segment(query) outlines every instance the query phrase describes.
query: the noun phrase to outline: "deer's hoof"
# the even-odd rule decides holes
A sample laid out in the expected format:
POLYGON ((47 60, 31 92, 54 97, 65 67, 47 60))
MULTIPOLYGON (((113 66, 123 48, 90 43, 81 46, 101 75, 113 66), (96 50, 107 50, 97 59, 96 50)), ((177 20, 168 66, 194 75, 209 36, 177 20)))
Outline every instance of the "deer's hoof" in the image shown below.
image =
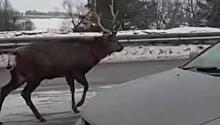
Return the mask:
POLYGON ((42 118, 38 120, 40 120, 40 122, 46 122, 46 119, 42 118))
POLYGON ((72 110, 75 112, 73 113, 80 113, 80 111, 76 108, 72 110))
POLYGON ((76 107, 78 107, 82 106, 84 102, 82 101, 81 101, 77 103, 76 107))

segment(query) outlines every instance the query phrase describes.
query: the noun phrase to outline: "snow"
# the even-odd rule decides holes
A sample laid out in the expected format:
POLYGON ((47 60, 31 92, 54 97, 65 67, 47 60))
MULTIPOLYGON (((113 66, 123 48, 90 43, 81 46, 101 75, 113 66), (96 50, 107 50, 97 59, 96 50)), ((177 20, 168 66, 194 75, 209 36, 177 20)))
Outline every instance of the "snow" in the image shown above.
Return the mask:
POLYGON ((48 31, 53 30, 51 31, 56 30, 60 29, 64 21, 64 19, 56 18, 50 18, 48 19, 31 19, 31 20, 34 24, 36 30, 44 30, 48 31))
MULTIPOLYGON (((108 57, 102 60, 101 63, 115 63, 124 62, 139 61, 143 61, 162 60, 181 59, 188 59, 190 53, 199 53, 209 46, 210 45, 182 45, 178 46, 135 46, 125 47, 124 50, 119 53, 114 53, 108 57)), ((15 58, 10 55, 9 55, 3 54, 5 55, 0 55, 0 67, 7 67, 8 63, 9 61, 11 65, 15 64, 14 59, 15 58)))
POLYGON ((101 34, 102 33, 94 32, 85 32, 73 33, 69 33, 65 34, 67 33, 55 32, 49 32, 45 30, 35 30, 33 31, 18 31, 4 32, 0 32, 0 38, 27 38, 42 37, 62 37, 77 36, 100 36, 101 34))
POLYGON ((120 35, 132 35, 137 34, 135 35, 148 34, 158 34, 173 33, 198 33, 213 32, 220 32, 220 29, 219 28, 203 27, 177 27, 179 28, 174 28, 163 30, 152 29, 146 30, 134 30, 122 31, 117 34, 120 35))
MULTIPOLYGON (((124 31, 120 33, 123 34, 130 34, 130 33, 134 34, 138 34, 155 33, 187 33, 192 32, 190 33, 199 32, 220 32, 220 29, 207 27, 177 27, 179 28, 175 28, 166 30, 140 30, 124 31)), ((54 31, 59 31, 61 28, 64 22, 69 22, 68 19, 55 18, 52 18, 48 19, 32 19, 30 20, 34 23, 36 30, 54 31)), ((68 24, 66 23, 66 25, 72 25, 68 23, 68 24)))
MULTIPOLYGON (((79 117, 79 114, 72 113, 71 104, 72 103, 71 98, 71 93, 69 89, 63 89, 65 90, 60 90, 40 91, 34 91, 32 94, 32 100, 35 105, 39 110, 40 112, 47 120, 61 118, 65 115, 65 117, 70 116, 73 118, 79 117)), ((20 89, 17 94, 17 92, 13 94, 8 95, 4 102, 2 109, 1 116, 1 123, 2 121, 7 124, 11 124, 12 121, 17 123, 25 121, 34 121, 36 120, 33 114, 29 108, 26 104, 24 100, 19 93, 20 89)), ((88 101, 99 93, 99 91, 103 91, 104 89, 108 89, 119 85, 107 85, 103 86, 100 86, 97 88, 101 90, 93 90, 91 87, 87 93, 86 97, 85 104, 89 102, 88 101)), ((75 96, 75 101, 78 102, 81 98, 83 92, 83 88, 76 88, 75 96)), ((83 107, 79 107, 79 110, 83 110, 85 105, 81 106, 83 107)))
MULTIPOLYGON (((4 32, 0 32, 0 38, 10 38, 23 37, 21 38, 30 37, 49 37, 70 36, 99 36, 102 34, 95 32, 89 32, 71 33, 64 33, 60 31, 52 31, 54 30, 49 31, 45 29, 36 29, 38 30, 30 31, 20 31, 4 32)), ((220 29, 216 28, 206 27, 177 27, 179 28, 175 28, 164 30, 158 30, 154 29, 144 30, 134 30, 120 31, 116 34, 119 35, 134 35, 151 34, 161 34, 178 33, 197 33, 214 32, 220 32, 220 29)), ((48 21, 50 22, 49 18, 48 21)), ((53 20, 55 20, 54 18, 53 20)), ((44 27, 43 25, 42 27, 44 27)))
POLYGON ((220 32, 220 29, 216 28, 206 27, 181 27, 177 28, 174 28, 166 30, 165 29, 166 33, 196 33, 201 32, 199 33, 204 32, 220 32))
MULTIPOLYGON (((133 46, 125 47, 123 51, 119 53, 115 53, 108 57, 103 60, 102 63, 118 62, 135 61, 157 60, 178 59, 184 59, 189 58, 189 54, 192 53, 198 53, 200 52, 209 46, 210 45, 182 45, 180 46, 133 46)), ((72 33, 64 34, 56 32, 49 32, 45 30, 38 30, 34 31, 22 31, 4 32, 0 32, 0 38, 13 38, 20 37, 24 38, 29 37, 50 37, 69 36, 100 36, 101 34, 96 32, 76 33, 72 33)), ((176 33, 192 33, 213 32, 220 32, 220 29, 216 28, 204 27, 177 27, 179 28, 175 28, 164 30, 140 30, 126 31, 122 31, 118 32, 118 35, 129 35, 150 34, 157 33, 155 34, 176 33)), ((8 63, 9 56, 7 55, 0 55, 0 67, 6 67, 8 63)), ((9 63, 14 63, 10 61, 14 59, 10 59, 9 63)))
MULTIPOLYGON (((32 96, 33 103, 36 105, 42 114, 58 114, 66 112, 70 112, 72 111, 71 106, 71 92, 68 90, 58 90, 54 91, 38 91, 33 93, 32 96)), ((8 96, 3 105, 2 112, 1 111, 2 114, 1 121, 21 121, 34 119, 33 115, 28 106, 27 107, 25 102, 20 95, 21 94, 12 94, 8 96)), ((77 102, 80 100, 82 93, 83 90, 81 89, 76 89, 75 98, 77 102)), ((94 97, 97 93, 96 91, 89 90, 87 93, 87 101, 86 99, 85 104, 90 98, 94 97)))
POLYGON ((199 53, 201 52, 209 46, 210 45, 182 45, 178 46, 139 46, 129 47, 125 47, 123 51, 119 53, 114 53, 110 56, 106 58, 102 61, 103 63, 122 62, 141 61, 165 60, 180 59, 188 59, 191 52, 192 53, 199 53))

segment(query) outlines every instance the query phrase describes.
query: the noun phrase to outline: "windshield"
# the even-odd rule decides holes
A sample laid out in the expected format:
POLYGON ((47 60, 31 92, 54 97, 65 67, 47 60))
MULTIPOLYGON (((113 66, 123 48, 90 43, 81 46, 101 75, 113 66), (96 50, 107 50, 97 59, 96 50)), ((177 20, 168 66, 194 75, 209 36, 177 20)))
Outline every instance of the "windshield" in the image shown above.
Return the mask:
POLYGON ((188 64, 183 67, 183 68, 198 67, 215 67, 219 69, 220 69, 220 43, 216 44, 216 45, 212 47, 208 50, 196 58, 188 64))

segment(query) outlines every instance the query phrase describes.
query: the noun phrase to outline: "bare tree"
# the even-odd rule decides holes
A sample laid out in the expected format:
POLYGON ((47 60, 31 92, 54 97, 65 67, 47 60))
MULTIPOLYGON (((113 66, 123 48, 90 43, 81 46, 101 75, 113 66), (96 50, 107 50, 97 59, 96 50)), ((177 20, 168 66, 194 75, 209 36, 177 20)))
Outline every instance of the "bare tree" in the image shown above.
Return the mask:
POLYGON ((64 0, 63 2, 63 6, 67 13, 67 17, 70 18, 72 26, 72 31, 74 32, 78 32, 84 30, 83 25, 84 27, 87 23, 86 21, 87 19, 90 15, 92 11, 87 9, 85 6, 85 5, 82 4, 75 7, 74 7, 72 2, 68 0, 64 0))
POLYGON ((151 25, 150 27, 158 29, 170 28, 178 26, 182 24, 183 23, 182 21, 183 11, 181 7, 183 5, 177 0, 172 1, 170 0, 151 0, 151 9, 152 7, 150 14, 151 12, 151 25))
POLYGON ((3 30, 10 30, 12 27, 12 25, 10 25, 15 23, 15 18, 12 16, 14 16, 13 11, 13 9, 12 9, 8 0, 1 0, 0 3, 1 3, 0 6, 0 29, 3 30))
POLYGON ((201 10, 198 5, 201 0, 182 0, 184 1, 176 0, 150 0, 151 2, 151 8, 153 9, 150 9, 151 17, 150 15, 151 20, 150 27, 158 29, 163 29, 177 27, 181 25, 198 26, 199 26, 202 24, 204 24, 204 14, 201 14, 201 10))
POLYGON ((167 10, 166 8, 167 14, 167 19, 165 21, 165 28, 170 28, 177 27, 181 25, 185 25, 184 18, 184 11, 182 7, 183 5, 183 3, 178 0, 173 0, 175 1, 167 1, 167 10))
POLYGON ((200 3, 204 1, 205 0, 184 0, 183 3, 183 8, 185 12, 184 11, 185 15, 184 14, 185 18, 185 21, 191 26, 198 26, 202 24, 204 17, 205 19, 206 14, 201 14, 201 10, 202 11, 200 7, 199 6, 200 3))
POLYGON ((167 23, 166 21, 167 19, 167 14, 168 16, 167 7, 166 0, 154 0, 154 4, 156 4, 155 7, 155 13, 156 11, 155 16, 155 23, 154 23, 156 28, 158 29, 162 29, 162 28, 166 27, 167 23))
POLYGON ((18 19, 20 16, 19 12, 16 12, 12 7, 9 1, 10 0, 0 0, 0 31, 4 31, 19 30, 31 30, 33 29, 28 28, 29 26, 25 26, 26 25, 26 24, 29 25, 31 24, 31 21, 25 21, 27 22, 23 23, 24 22, 18 23, 18 19), (24 29, 24 27, 23 29, 24 26, 27 28, 24 29))

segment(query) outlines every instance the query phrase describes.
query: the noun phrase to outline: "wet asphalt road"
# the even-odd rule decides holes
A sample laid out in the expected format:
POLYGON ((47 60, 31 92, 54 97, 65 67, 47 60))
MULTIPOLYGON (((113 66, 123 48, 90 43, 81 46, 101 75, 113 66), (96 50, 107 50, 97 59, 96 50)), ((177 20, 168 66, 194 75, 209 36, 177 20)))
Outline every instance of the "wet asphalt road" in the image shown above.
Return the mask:
MULTIPOLYGON (((41 84, 33 95, 32 95, 34 102, 48 122, 44 123, 37 122, 33 116, 31 112, 20 97, 19 92, 21 91, 22 87, 17 90, 7 97, 3 106, 1 118, 5 125, 60 125, 64 124, 69 125, 73 125, 79 117, 79 114, 75 114, 71 112, 70 103, 71 105, 70 99, 70 95, 68 87, 65 82, 63 78, 59 78, 52 80, 46 80, 41 84)), ((111 88, 112 85, 116 85, 124 82, 144 76, 160 72, 179 66, 187 60, 179 60, 177 61, 163 61, 141 62, 124 63, 104 64, 100 64, 91 70, 87 75, 88 82, 90 83, 90 88, 87 101, 99 91, 104 91, 104 89, 111 88)), ((5 85, 9 80, 9 74, 6 70, 0 69, 0 86, 5 85)), ((77 83, 78 92, 76 92, 76 99, 80 97, 82 90, 81 86, 77 83)))
MULTIPOLYGON (((175 61, 166 61, 138 62, 124 63, 104 64, 100 64, 95 67, 86 75, 87 79, 90 84, 90 87, 96 86, 100 86, 112 84, 118 84, 141 77, 152 74, 167 70, 172 68, 175 67, 182 65, 187 60, 179 60, 175 61)), ((65 78, 56 78, 58 79, 50 80, 44 80, 38 88, 37 91, 45 90, 46 91, 48 90, 67 89, 68 87, 64 79, 65 78)), ((9 72, 3 69, 0 69, 0 86, 2 86, 8 83, 10 79, 10 75, 9 72)))

